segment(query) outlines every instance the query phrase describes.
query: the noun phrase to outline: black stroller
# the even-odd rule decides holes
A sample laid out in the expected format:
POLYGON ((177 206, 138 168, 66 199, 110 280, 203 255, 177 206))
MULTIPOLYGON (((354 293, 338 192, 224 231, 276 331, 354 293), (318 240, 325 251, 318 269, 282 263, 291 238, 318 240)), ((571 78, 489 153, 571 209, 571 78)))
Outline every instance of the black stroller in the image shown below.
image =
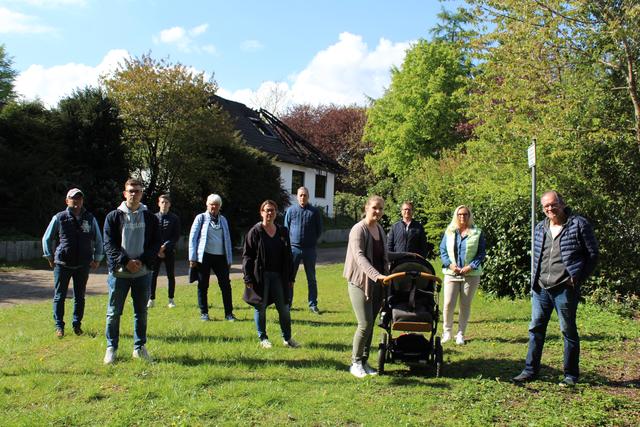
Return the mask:
POLYGON ((436 378, 440 376, 442 367, 443 353, 440 337, 435 337, 439 318, 438 302, 441 285, 441 279, 435 276, 435 271, 429 262, 420 258, 402 258, 392 264, 391 274, 384 280, 385 292, 379 326, 384 328, 378 354, 378 372, 383 375, 385 363, 403 362, 413 368, 434 366, 436 378), (403 332, 395 338, 393 335, 394 331, 403 332))

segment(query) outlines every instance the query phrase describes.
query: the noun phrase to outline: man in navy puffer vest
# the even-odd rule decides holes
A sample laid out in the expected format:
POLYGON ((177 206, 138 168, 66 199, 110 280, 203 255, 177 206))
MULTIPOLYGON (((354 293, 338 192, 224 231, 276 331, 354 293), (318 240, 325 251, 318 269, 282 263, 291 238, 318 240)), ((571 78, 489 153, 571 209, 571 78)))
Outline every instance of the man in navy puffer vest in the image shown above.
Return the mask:
POLYGON ((54 285, 53 316, 56 328, 56 336, 60 338, 64 337, 64 305, 70 281, 73 277, 74 300, 73 325, 74 334, 82 335, 81 323, 84 315, 86 285, 90 268, 95 270, 104 256, 101 233, 96 220, 83 206, 84 198, 83 192, 76 187, 68 191, 66 198, 67 209, 54 215, 42 239, 44 257, 48 260, 49 264, 54 270, 54 285), (54 241, 58 242, 54 252, 54 241))
POLYGON ((561 196, 555 191, 546 191, 541 198, 542 208, 547 218, 536 225, 534 233, 533 275, 531 283, 532 293, 532 317, 529 329, 529 344, 524 371, 512 379, 516 382, 525 382, 535 379, 539 373, 547 326, 553 310, 557 312, 564 341, 564 378, 559 385, 572 386, 577 383, 579 376, 579 361, 580 345, 576 322, 576 315, 581 283, 585 281, 594 270, 598 259, 598 245, 591 224, 583 217, 572 214, 570 208, 566 206, 561 196))

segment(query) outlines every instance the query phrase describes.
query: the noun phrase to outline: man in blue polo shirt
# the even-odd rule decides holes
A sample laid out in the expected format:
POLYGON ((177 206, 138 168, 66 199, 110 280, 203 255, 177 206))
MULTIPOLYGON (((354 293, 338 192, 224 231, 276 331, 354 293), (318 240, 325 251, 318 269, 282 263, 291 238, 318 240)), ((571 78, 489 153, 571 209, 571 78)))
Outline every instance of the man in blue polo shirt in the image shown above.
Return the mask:
POLYGON ((76 187, 68 191, 65 201, 67 208, 53 216, 42 239, 44 257, 48 260, 49 264, 54 270, 54 283, 53 316, 55 323, 57 337, 61 339, 64 335, 64 305, 70 281, 73 277, 74 300, 73 325, 74 334, 82 335, 81 323, 83 318, 85 305, 85 292, 90 268, 95 270, 104 256, 103 243, 99 226, 94 216, 83 207, 84 196, 81 190, 76 187), (54 240, 58 243, 54 253, 54 240))
POLYGON ((308 284, 308 303, 310 311, 316 314, 320 314, 318 307, 316 273, 315 268, 317 255, 316 248, 318 240, 322 232, 322 217, 320 211, 309 203, 309 193, 307 187, 300 187, 297 191, 297 198, 298 204, 294 205, 287 209, 284 220, 284 226, 288 229, 292 247, 294 279, 299 267, 301 261, 303 262, 308 284))

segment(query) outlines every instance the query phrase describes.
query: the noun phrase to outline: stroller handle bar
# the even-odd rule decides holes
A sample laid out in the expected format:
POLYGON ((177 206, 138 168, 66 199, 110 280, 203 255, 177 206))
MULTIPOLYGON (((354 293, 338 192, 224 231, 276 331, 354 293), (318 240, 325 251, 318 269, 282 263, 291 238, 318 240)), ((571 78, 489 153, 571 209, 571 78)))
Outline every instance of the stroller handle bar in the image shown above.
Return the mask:
POLYGON ((421 277, 430 280, 435 280, 439 284, 443 283, 441 279, 434 275, 422 272, 409 271, 407 272, 400 272, 389 275, 383 280, 383 285, 389 285, 392 280, 399 278, 404 277, 408 275, 414 277, 421 277))

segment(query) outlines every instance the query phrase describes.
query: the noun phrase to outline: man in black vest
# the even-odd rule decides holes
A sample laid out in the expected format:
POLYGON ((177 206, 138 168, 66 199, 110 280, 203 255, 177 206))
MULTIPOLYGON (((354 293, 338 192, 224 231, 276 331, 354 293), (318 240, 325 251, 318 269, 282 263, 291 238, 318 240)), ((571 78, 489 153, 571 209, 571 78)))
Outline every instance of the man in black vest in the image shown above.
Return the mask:
POLYGON ((54 215, 42 238, 43 252, 54 272, 54 283, 53 316, 56 328, 56 336, 60 338, 64 337, 64 306, 70 280, 73 278, 74 299, 73 326, 74 333, 78 336, 82 334, 81 324, 84 313, 85 303, 85 292, 90 268, 95 270, 104 256, 102 239, 100 230, 95 217, 83 207, 84 197, 83 192, 76 187, 68 191, 66 198, 67 209, 54 215), (54 253, 54 241, 58 242, 54 253))

